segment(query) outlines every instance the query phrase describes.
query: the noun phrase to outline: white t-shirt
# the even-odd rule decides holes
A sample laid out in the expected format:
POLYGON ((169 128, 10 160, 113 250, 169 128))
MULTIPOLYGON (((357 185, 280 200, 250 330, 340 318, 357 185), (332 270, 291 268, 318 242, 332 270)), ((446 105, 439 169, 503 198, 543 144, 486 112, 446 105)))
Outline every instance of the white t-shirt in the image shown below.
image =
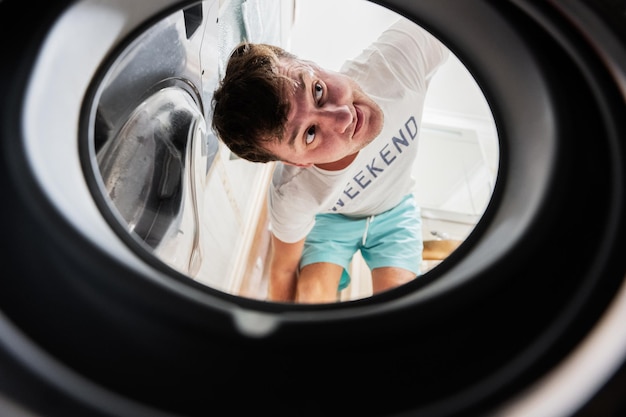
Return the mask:
POLYGON ((356 58, 345 63, 339 71, 354 79, 361 87, 381 108, 384 114, 384 125, 380 135, 363 149, 349 166, 339 171, 327 171, 317 167, 303 168, 277 163, 269 190, 268 203, 272 232, 282 241, 290 243, 303 239, 314 226, 316 215, 322 213, 338 213, 353 217, 365 217, 382 213, 394 207, 408 194, 413 193, 415 182, 411 175, 413 162, 416 156, 425 96, 430 80, 437 69, 447 58, 448 50, 434 37, 411 21, 401 19, 388 29, 369 47, 356 58))

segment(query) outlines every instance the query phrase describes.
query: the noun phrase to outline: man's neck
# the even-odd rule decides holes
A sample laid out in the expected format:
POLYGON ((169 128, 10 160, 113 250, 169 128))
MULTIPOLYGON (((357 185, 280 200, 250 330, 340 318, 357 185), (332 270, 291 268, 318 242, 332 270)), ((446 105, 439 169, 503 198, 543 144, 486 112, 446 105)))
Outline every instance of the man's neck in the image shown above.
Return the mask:
POLYGON ((351 164, 354 160, 358 154, 358 152, 349 155, 339 160, 333 162, 320 164, 315 164, 315 166, 321 169, 329 171, 337 171, 345 168, 351 164))

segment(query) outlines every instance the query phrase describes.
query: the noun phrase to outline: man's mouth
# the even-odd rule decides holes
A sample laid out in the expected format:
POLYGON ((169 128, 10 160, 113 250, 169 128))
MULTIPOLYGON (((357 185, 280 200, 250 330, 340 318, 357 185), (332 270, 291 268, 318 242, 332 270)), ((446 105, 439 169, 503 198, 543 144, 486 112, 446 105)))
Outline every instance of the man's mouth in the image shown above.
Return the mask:
POLYGON ((358 133, 362 126, 363 120, 363 115, 360 109, 356 106, 355 105, 356 121, 355 126, 353 134, 353 138, 358 133))

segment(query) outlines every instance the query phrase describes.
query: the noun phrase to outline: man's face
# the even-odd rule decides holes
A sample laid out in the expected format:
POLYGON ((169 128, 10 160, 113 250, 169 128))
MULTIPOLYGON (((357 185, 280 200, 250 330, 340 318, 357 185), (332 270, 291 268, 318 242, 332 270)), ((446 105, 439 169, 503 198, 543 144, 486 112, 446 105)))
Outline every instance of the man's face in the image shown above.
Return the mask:
POLYGON ((316 165, 332 169, 334 163, 348 160, 377 136, 383 128, 383 113, 379 106, 368 96, 363 91, 357 83, 345 75, 324 69, 309 61, 282 59, 279 66, 279 72, 294 82, 285 84, 284 93, 290 102, 290 107, 283 140, 271 142, 265 147, 284 162, 302 166, 316 165))

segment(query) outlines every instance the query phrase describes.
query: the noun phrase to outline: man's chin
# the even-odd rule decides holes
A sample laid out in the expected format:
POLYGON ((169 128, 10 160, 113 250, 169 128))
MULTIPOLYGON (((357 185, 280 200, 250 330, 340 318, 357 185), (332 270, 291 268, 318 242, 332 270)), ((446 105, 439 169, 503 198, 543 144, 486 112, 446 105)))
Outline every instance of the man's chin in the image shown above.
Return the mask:
POLYGON ((379 129, 376 133, 377 134, 370 135, 364 139, 363 139, 359 148, 362 149, 374 141, 379 135, 382 130, 383 129, 379 129))

